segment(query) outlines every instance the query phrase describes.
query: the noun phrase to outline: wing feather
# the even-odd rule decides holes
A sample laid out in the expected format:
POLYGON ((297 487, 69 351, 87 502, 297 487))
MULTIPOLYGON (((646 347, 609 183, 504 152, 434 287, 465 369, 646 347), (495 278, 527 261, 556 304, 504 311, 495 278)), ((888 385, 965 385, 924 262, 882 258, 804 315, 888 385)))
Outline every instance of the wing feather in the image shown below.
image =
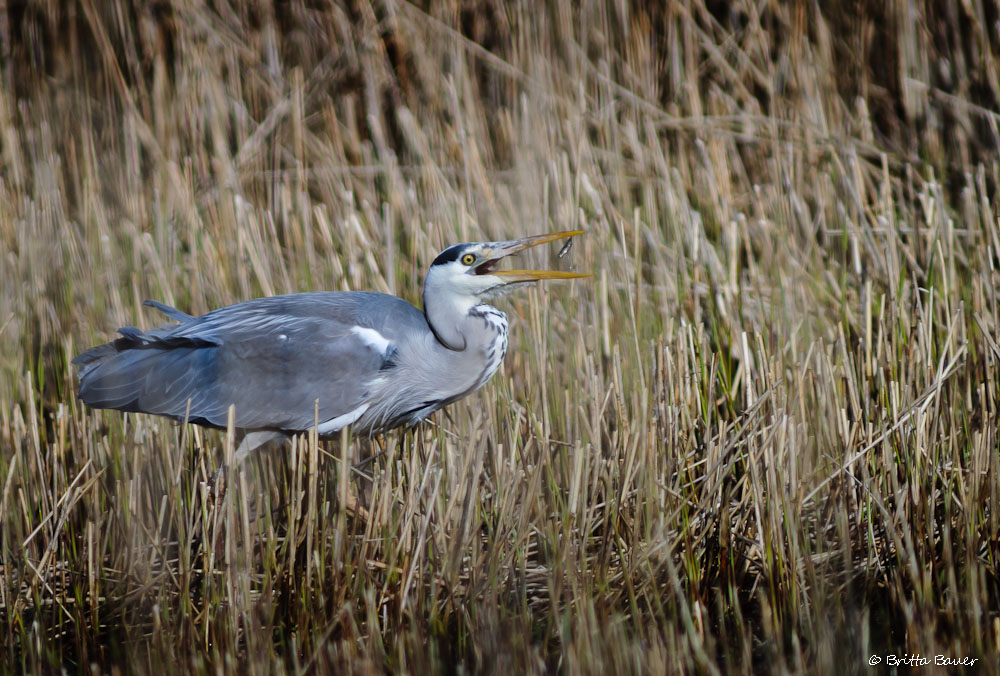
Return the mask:
POLYGON ((132 327, 122 328, 119 339, 84 352, 73 361, 80 367, 80 398, 91 407, 151 413, 183 420, 190 404, 190 420, 224 428, 230 405, 235 405, 237 428, 305 430, 314 426, 318 401, 320 424, 349 414, 364 404, 372 382, 391 360, 395 345, 388 337, 381 343, 368 331, 376 317, 393 317, 402 327, 424 321, 420 312, 403 300, 381 294, 335 292, 272 297, 239 303, 196 318, 154 302, 146 303, 182 323, 144 332, 132 327))

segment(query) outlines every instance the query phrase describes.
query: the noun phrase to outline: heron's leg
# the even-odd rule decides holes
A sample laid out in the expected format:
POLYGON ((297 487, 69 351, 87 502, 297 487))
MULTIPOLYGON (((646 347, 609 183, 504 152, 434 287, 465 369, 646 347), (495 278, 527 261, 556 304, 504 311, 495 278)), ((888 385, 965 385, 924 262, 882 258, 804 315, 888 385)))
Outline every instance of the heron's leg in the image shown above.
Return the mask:
MULTIPOLYGON (((276 442, 284 442, 289 436, 281 432, 269 430, 248 432, 243 438, 234 454, 232 464, 236 468, 242 467, 244 463, 252 452, 276 442)), ((225 494, 228 465, 224 463, 217 470, 212 481, 213 495, 216 502, 225 494)))
POLYGON ((370 452, 352 466, 352 470, 360 476, 367 476, 364 471, 372 462, 386 453, 386 436, 382 433, 368 439, 368 443, 363 443, 358 447, 370 452), (371 452, 372 441, 380 449, 376 452, 371 452))
POLYGON ((251 452, 275 442, 287 440, 288 436, 281 432, 268 430, 250 432, 246 434, 235 452, 233 460, 233 465, 237 467, 241 466, 245 461, 251 452))
POLYGON ((358 450, 361 459, 349 468, 354 480, 354 490, 346 506, 347 510, 367 522, 370 517, 369 508, 372 502, 374 483, 374 476, 365 470, 374 460, 385 452, 385 435, 377 435, 373 437, 356 437, 353 442, 358 450), (376 443, 381 450, 373 453, 373 447, 376 443))

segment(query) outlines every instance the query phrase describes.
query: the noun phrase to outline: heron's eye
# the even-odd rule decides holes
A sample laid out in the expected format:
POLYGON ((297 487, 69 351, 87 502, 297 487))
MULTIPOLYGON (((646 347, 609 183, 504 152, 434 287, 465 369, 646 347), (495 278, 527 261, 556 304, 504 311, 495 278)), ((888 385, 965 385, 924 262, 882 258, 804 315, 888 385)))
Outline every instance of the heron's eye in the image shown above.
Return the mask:
POLYGON ((461 263, 465 265, 471 265, 475 262, 476 258, 473 254, 466 254, 461 257, 461 263))

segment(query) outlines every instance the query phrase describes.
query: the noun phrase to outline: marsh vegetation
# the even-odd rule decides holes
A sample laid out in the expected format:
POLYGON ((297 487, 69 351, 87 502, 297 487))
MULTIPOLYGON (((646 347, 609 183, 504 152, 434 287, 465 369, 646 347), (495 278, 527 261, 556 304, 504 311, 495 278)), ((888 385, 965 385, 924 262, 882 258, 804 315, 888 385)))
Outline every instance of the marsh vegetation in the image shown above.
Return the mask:
POLYGON ((870 654, 971 656, 984 671, 1000 671, 998 384, 1000 380, 1000 211, 1000 61, 997 6, 986 2, 722 3, 484 2, 119 2, 30 0, 0 9, 0 655, 6 671, 325 673, 841 673, 867 670, 870 654), (259 454, 216 505, 205 484, 233 447, 229 435, 147 416, 88 411, 76 401, 70 358, 126 325, 154 326, 162 320, 140 303, 150 297, 194 314, 256 296, 308 290, 365 289, 392 292, 418 303, 423 271, 446 244, 580 228, 587 231, 556 264, 594 274, 592 279, 532 289, 501 302, 512 323, 510 354, 492 383, 409 434, 388 434, 358 506, 358 440, 322 444, 306 435, 284 451, 259 454))

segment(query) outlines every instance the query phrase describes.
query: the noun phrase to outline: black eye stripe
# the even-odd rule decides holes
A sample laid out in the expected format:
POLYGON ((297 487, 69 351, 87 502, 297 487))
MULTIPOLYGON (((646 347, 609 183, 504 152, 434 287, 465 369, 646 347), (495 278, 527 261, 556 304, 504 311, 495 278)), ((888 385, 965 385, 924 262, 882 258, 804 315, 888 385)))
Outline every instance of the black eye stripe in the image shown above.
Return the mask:
POLYGON ((433 262, 432 266, 450 263, 458 260, 459 256, 466 245, 462 244, 454 245, 446 249, 437 256, 433 262))

